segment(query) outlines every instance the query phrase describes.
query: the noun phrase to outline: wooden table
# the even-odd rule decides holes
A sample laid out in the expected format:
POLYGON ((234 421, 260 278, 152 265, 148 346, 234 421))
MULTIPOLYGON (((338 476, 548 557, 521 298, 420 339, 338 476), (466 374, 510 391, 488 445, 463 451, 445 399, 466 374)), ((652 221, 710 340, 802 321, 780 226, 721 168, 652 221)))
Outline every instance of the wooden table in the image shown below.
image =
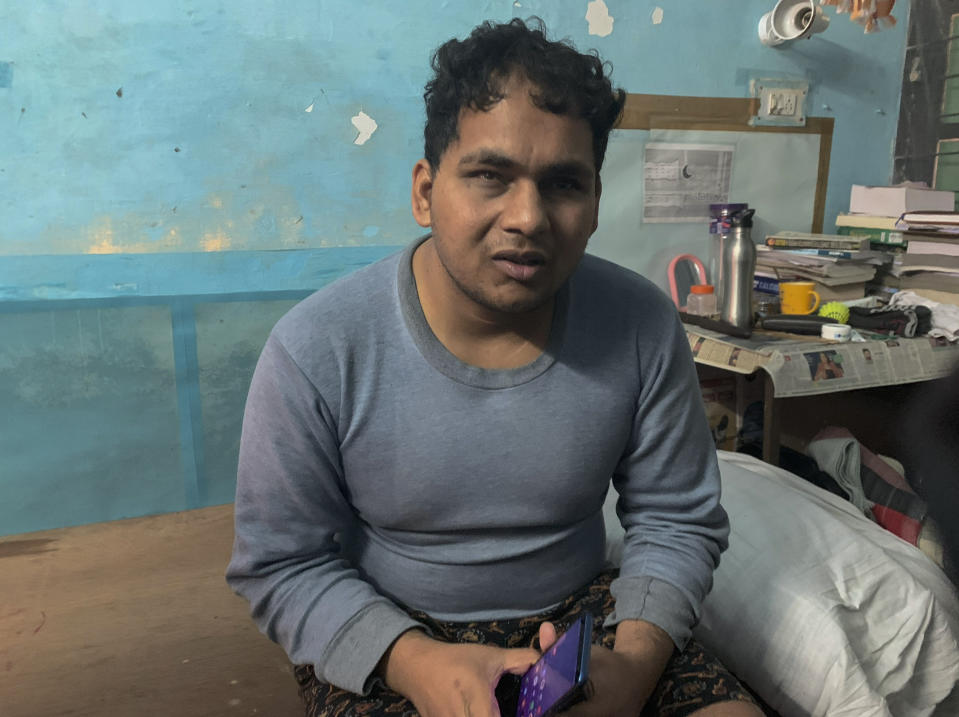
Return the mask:
MULTIPOLYGON (((757 331, 748 339, 738 339, 689 325, 685 329, 697 365, 735 376, 740 390, 745 379, 761 379, 761 398, 763 405, 763 434, 762 459, 778 465, 783 423, 802 419, 804 431, 815 433, 814 426, 842 425, 852 413, 861 413, 859 422, 869 432, 882 428, 865 423, 893 425, 905 402, 909 386, 949 375, 959 360, 959 345, 924 337, 908 338, 892 337, 862 342, 836 343, 812 337, 757 331), (813 368, 833 367, 820 374, 813 368)), ((882 441, 892 444, 887 432, 882 441)))

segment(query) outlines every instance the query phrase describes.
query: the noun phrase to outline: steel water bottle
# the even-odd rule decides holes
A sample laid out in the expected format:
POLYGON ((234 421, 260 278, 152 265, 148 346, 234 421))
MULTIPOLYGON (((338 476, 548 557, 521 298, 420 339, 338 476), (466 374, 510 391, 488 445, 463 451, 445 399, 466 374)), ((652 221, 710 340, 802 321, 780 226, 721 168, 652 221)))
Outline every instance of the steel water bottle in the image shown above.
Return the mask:
POLYGON ((748 203, 715 203, 709 205, 710 216, 709 231, 710 235, 714 235, 710 242, 709 263, 709 276, 715 288, 717 307, 721 307, 723 303, 723 292, 725 288, 722 261, 726 236, 732 228, 732 217, 748 208, 748 203))
POLYGON ((753 320, 752 305, 752 295, 756 258, 756 249, 751 237, 752 218, 755 209, 747 209, 732 215, 729 233, 724 237, 721 276, 724 284, 721 297, 720 319, 743 329, 751 329, 753 320))

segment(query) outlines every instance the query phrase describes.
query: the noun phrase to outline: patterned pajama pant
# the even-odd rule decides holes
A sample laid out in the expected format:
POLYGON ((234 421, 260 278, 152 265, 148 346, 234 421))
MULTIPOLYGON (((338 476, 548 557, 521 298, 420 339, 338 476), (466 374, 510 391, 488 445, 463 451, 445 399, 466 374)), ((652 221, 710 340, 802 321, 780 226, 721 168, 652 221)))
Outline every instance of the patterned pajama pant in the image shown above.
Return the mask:
MULTIPOLYGON (((616 630, 602 628, 602 622, 614 606, 608 587, 617 573, 611 569, 602 573, 590 584, 548 612, 517 619, 462 623, 437 621, 418 611, 409 611, 413 618, 430 628, 435 638, 449 642, 487 644, 511 648, 537 645, 539 624, 547 620, 554 622, 561 633, 585 611, 594 616, 593 643, 612 649, 616 630)), ((728 701, 755 702, 750 694, 722 664, 692 639, 683 652, 675 651, 640 717, 683 717, 711 704, 728 701)), ((333 717, 376 716, 417 717, 418 713, 408 700, 385 686, 376 685, 368 696, 357 695, 318 680, 311 665, 297 665, 294 671, 301 695, 306 703, 306 717, 333 717)))

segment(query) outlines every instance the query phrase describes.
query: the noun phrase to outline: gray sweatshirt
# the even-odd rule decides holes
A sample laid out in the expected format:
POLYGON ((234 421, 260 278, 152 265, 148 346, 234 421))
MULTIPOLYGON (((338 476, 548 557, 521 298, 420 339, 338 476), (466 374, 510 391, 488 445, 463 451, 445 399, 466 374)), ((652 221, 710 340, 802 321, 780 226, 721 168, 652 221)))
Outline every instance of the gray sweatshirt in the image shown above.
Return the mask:
POLYGON ((235 544, 226 578, 233 589, 251 602, 252 616, 262 631, 284 648, 293 662, 313 664, 320 679, 355 692, 368 692, 376 664, 399 634, 417 625, 400 606, 421 610, 441 620, 469 621, 526 616, 546 610, 594 578, 604 565, 603 501, 612 480, 626 534, 621 574, 611 588, 617 604, 607 626, 632 617, 658 624, 682 647, 689 636, 729 533, 726 515, 719 503, 719 475, 688 344, 674 307, 656 286, 622 267, 587 255, 557 297, 548 347, 538 359, 516 370, 486 370, 462 363, 435 338, 421 312, 411 268, 414 243, 406 250, 360 270, 305 299, 278 322, 264 348, 250 388, 243 425, 235 509, 235 544))

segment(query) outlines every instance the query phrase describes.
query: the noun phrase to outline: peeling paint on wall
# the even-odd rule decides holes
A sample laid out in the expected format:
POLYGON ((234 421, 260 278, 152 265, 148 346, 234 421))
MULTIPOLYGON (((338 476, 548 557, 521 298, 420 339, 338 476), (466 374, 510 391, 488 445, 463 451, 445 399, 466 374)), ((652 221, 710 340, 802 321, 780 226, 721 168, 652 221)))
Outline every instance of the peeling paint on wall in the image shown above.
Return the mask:
MULTIPOLYGON (((299 0, 279 4, 237 0, 227 14, 219 14, 220 3, 192 3, 188 14, 177 4, 107 2, 102 12, 90 14, 83 3, 7 3, 0 61, 0 103, 9 102, 6 131, 0 133, 0 266, 7 255, 170 252, 204 253, 201 241, 221 228, 231 241, 229 251, 404 243, 419 230, 409 215, 408 165, 421 155, 422 84, 428 73, 427 47, 463 33, 481 20, 539 15, 554 35, 569 38, 581 49, 596 48, 614 64, 617 85, 649 92, 699 96, 734 96, 742 92, 736 66, 779 72, 785 56, 746 42, 734 59, 710 39, 743 32, 739 20, 718 2, 671 3, 670 23, 655 24, 666 3, 613 0, 488 0, 478 3, 346 3, 299 0), (669 46, 689 46, 691 62, 702 72, 686 72, 682 64, 666 63, 662 72, 647 73, 669 46), (349 123, 362 109, 388 132, 367 149, 375 133, 349 123), (26 80, 24 58, 43 58, 26 80), (644 27, 658 35, 655 42, 635 41, 644 27), (366 225, 381 227, 375 238, 363 234, 366 225), (222 208, 210 207, 209 194, 222 198, 222 208), (191 57, 188 63, 170 63, 170 57, 191 57), (612 11, 621 27, 615 38, 612 11)), ((840 98, 851 96, 843 83, 827 82, 816 88, 815 106, 832 105, 837 119, 827 197, 827 223, 846 201, 841 186, 854 180, 881 183, 888 174, 907 30, 903 22, 880 44, 860 40, 852 23, 837 26, 835 43, 857 43, 856 65, 878 69, 860 75, 861 95, 873 101, 866 112, 840 98), (878 150, 857 157, 850 134, 868 136, 878 150)), ((815 57, 793 54, 788 62, 798 74, 815 72, 815 57)), ((907 83, 925 69, 906 60, 907 83)))
MULTIPOLYGON (((91 254, 150 253, 149 252, 182 250, 182 242, 178 229, 174 227, 168 230, 161 239, 154 241, 122 242, 118 243, 115 238, 117 234, 114 228, 114 220, 110 217, 102 217, 95 221, 88 231, 88 244, 82 253, 91 254)), ((128 231, 126 226, 129 222, 120 222, 124 227, 124 231, 118 232, 123 236, 128 236, 128 231)))
POLYGON ((117 253, 121 251, 114 243, 114 236, 111 219, 107 217, 101 220, 100 226, 95 227, 92 232, 92 238, 93 242, 87 252, 90 254, 108 254, 117 253))
POLYGON ((589 25, 589 34, 605 37, 611 34, 613 29, 614 19, 609 13, 607 5, 601 0, 592 0, 588 5, 585 17, 589 25))
MULTIPOLYGON (((291 249, 317 245, 321 235, 330 231, 329 227, 315 225, 311 213, 304 207, 294 188, 266 183, 240 185, 233 191, 224 182, 217 182, 223 188, 179 204, 175 212, 172 207, 159 207, 146 211, 97 215, 86 225, 50 224, 47 232, 59 239, 56 254, 137 254, 161 252, 210 252, 261 249, 266 246, 272 249, 291 249)), ((28 254, 27 245, 8 240, 0 232, 0 256, 28 254)), ((339 246, 345 242, 339 233, 329 237, 328 246, 339 246)), ((362 241, 363 225, 353 228, 355 239, 362 241)), ((383 240, 382 229, 376 236, 383 240)))
POLYGON ((217 229, 216 232, 206 233, 201 240, 201 249, 208 252, 223 251, 230 248, 232 241, 230 237, 221 229, 217 229))
POLYGON ((662 7, 656 7, 653 11, 651 17, 653 25, 657 25, 662 24, 664 12, 662 7))
POLYGON ((920 63, 921 59, 919 56, 914 57, 910 68, 909 77, 909 81, 914 83, 919 81, 921 77, 920 63))
POLYGON ((365 144, 376 130, 378 126, 376 122, 364 112, 360 111, 359 113, 351 118, 352 125, 360 132, 354 141, 354 144, 359 145, 365 144))

